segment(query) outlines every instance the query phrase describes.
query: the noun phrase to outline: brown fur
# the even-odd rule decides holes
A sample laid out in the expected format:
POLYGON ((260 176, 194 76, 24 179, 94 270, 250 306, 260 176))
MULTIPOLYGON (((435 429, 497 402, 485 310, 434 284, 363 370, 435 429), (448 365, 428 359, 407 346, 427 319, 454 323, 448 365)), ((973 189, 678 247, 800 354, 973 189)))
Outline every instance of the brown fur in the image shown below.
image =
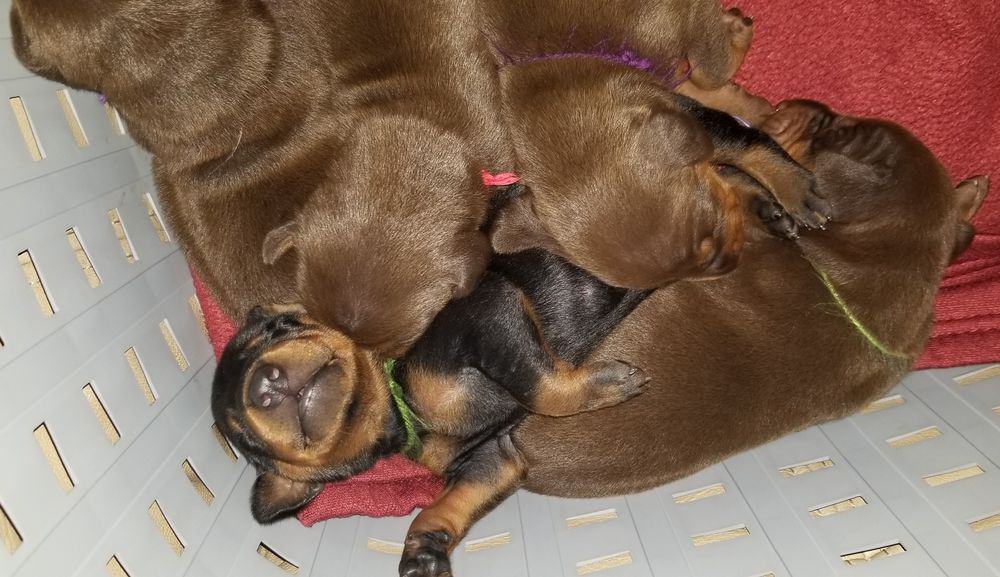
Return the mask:
POLYGON ((478 31, 477 5, 470 0, 435 0, 424 2, 309 0, 298 2, 233 2, 222 0, 87 2, 16 0, 12 18, 17 55, 32 71, 73 86, 102 92, 118 108, 137 141, 154 154, 154 172, 166 214, 196 272, 235 319, 259 303, 304 302, 316 316, 366 345, 397 355, 449 299, 475 285, 489 255, 488 241, 477 231, 487 208, 479 170, 509 170, 510 157, 499 116, 497 77, 491 54, 478 31), (271 244, 273 268, 260 258, 267 233, 294 220, 289 239, 271 244), (278 258, 294 247, 294 257, 278 258))
MULTIPOLYGON (((499 253, 512 253, 538 246, 554 252, 613 286, 637 289, 657 288, 681 278, 713 278, 735 267, 743 244, 743 200, 719 174, 719 165, 736 166, 760 180, 767 192, 796 216, 806 212, 806 202, 813 195, 811 176, 792 162, 783 162, 773 150, 756 145, 718 146, 706 128, 660 80, 642 71, 596 59, 577 58, 552 60, 511 66, 502 71, 505 115, 513 139, 519 168, 531 195, 514 201, 500 211, 491 231, 493 246, 499 253)), ((753 100, 742 92, 733 97, 753 100)))
POLYGON ((676 59, 688 59, 692 67, 692 80, 703 89, 714 89, 724 86, 739 67, 749 47, 752 31, 737 13, 727 15, 718 0, 623 0, 605 3, 586 0, 552 0, 542 3, 529 0, 481 0, 485 17, 484 32, 501 57, 516 61, 548 54, 602 51, 612 53, 625 50, 651 60, 666 72, 676 59))
MULTIPOLYGON (((513 161, 499 116, 499 92, 495 64, 511 56, 620 47, 667 66, 677 58, 688 58, 693 68, 687 87, 708 98, 723 90, 749 47, 753 29, 737 10, 724 12, 716 0, 631 0, 607 6, 573 0, 550 2, 465 0, 357 3, 345 1, 233 3, 220 0, 131 1, 108 4, 16 0, 12 20, 18 56, 31 69, 50 78, 104 93, 123 115, 137 140, 154 153, 154 171, 166 214, 194 268, 231 316, 238 318, 257 303, 301 302, 321 321, 340 330, 363 345, 390 355, 401 355, 449 298, 470 292, 485 267, 489 246, 478 230, 487 204, 478 177, 479 169, 505 170, 513 161)), ((561 220, 562 199, 539 204, 549 227, 576 261, 623 286, 657 286, 689 273, 671 259, 676 236, 652 237, 660 249, 620 268, 609 262, 624 217, 604 231, 561 220), (652 255, 668 257, 668 264, 648 262, 652 255)), ((731 235, 713 242, 694 238, 696 267, 718 275, 734 262, 741 240, 731 235)), ((739 229, 733 211, 702 206, 699 210, 724 214, 700 216, 693 233, 713 237, 739 229)), ((684 202, 676 211, 651 211, 664 222, 644 224, 647 233, 687 213, 684 202)), ((699 192, 725 204, 717 184, 701 183, 699 192)), ((673 141, 659 143, 658 151, 689 140, 682 127, 673 141)), ((600 205, 580 202, 580 209, 598 219, 600 205)))
POLYGON ((753 232, 740 267, 730 275, 704 283, 679 282, 654 294, 620 325, 592 359, 622 359, 648 370, 653 380, 641 400, 563 419, 529 416, 513 436, 531 464, 525 487, 541 493, 579 497, 627 493, 647 489, 687 475, 731 455, 796 430, 853 413, 898 382, 929 338, 936 289, 944 268, 967 241, 968 221, 984 198, 988 182, 980 177, 953 188, 944 169, 916 139, 890 123, 835 116, 812 103, 791 103, 766 126, 804 164, 815 169, 820 188, 832 200, 835 222, 828 231, 808 233, 795 244, 753 232), (831 306, 832 298, 809 262, 826 271, 852 311, 889 349, 907 355, 904 360, 886 357, 877 351, 831 306))

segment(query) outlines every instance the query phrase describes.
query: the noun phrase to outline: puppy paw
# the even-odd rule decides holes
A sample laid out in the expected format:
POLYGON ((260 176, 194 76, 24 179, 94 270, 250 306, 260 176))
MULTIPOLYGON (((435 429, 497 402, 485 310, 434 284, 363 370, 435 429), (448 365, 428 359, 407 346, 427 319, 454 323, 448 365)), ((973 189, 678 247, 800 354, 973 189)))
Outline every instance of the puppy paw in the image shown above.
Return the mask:
POLYGON ((769 198, 759 198, 756 202, 755 213, 771 234, 791 240, 795 240, 799 238, 799 226, 781 206, 769 198))
POLYGON ((745 16, 738 8, 734 7, 725 11, 723 17, 723 22, 727 25, 730 35, 732 47, 736 50, 742 52, 747 51, 752 43, 753 35, 753 19, 745 16))
POLYGON ((641 369, 623 361, 609 361, 587 364, 586 368, 589 374, 588 385, 590 396, 584 410, 590 411, 621 403, 642 393, 650 379, 641 369))
POLYGON ((819 196, 815 189, 815 179, 812 174, 803 169, 798 169, 791 179, 783 179, 772 191, 777 201, 798 226, 814 229, 824 229, 832 216, 832 208, 829 202, 819 196))
POLYGON ((436 532, 414 534, 407 537, 402 558, 399 565, 399 577, 452 577, 450 562, 447 551, 447 545, 450 541, 450 537, 445 531, 434 531, 436 532))

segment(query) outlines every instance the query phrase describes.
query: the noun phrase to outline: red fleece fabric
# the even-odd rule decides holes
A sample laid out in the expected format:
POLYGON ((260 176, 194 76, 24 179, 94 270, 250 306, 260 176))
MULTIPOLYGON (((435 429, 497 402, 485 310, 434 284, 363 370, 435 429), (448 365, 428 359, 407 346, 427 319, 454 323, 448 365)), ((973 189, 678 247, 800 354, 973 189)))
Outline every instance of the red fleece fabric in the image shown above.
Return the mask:
MULTIPOLYGON (((996 26, 1000 19, 1000 4, 994 0, 830 0, 742 0, 737 5, 755 19, 756 35, 753 47, 738 78, 751 90, 775 102, 790 98, 809 98, 824 101, 842 113, 889 118, 909 128, 941 158, 956 180, 983 173, 994 175, 994 187, 1000 187, 1000 37, 996 26)), ((937 303, 937 320, 931 344, 916 366, 926 368, 1000 361, 1000 192, 992 193, 974 222, 979 233, 971 249, 949 270, 937 303)), ((328 518, 354 515, 401 516, 430 503, 442 487, 441 481, 407 460, 399 457, 380 462, 373 470, 342 483, 329 485, 298 517, 306 526, 328 518)), ((212 340, 218 354, 234 329, 199 283, 198 288, 212 340)))

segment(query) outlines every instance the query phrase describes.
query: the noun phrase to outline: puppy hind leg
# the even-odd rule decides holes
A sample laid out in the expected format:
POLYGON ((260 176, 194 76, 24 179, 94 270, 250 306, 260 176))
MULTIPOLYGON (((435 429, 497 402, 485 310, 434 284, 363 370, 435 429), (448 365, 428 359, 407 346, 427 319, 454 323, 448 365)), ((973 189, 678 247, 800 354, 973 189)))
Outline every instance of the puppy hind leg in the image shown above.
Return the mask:
POLYGON ((564 416, 597 409, 619 403, 640 393, 648 380, 642 371, 626 363, 617 361, 590 363, 575 367, 557 358, 549 348, 539 319, 530 300, 520 292, 519 297, 520 310, 503 323, 493 325, 477 336, 478 352, 475 367, 509 393, 521 405, 531 412, 549 416, 564 416))
POLYGON ((650 379, 642 370, 623 361, 603 361, 584 364, 574 368, 563 364, 553 372, 543 375, 536 387, 535 393, 528 403, 528 408, 534 413, 556 417, 566 416, 595 410, 619 404, 643 392, 650 379))

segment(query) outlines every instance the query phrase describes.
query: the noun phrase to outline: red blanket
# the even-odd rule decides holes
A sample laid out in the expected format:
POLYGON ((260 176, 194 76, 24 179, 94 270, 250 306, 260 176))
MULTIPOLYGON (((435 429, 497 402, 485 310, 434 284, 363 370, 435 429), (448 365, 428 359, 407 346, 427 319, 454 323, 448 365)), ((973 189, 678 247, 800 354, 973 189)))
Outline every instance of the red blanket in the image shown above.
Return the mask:
MULTIPOLYGON (((1000 187, 1000 76, 1000 3, 993 0, 830 0, 741 0, 738 5, 756 19, 756 40, 739 79, 752 90, 774 101, 798 96, 822 100, 843 113, 887 117, 912 129, 943 161, 956 179, 983 173, 994 175, 994 187, 1000 187)), ((948 272, 937 305, 937 321, 933 341, 917 367, 924 368, 1000 361, 1000 193, 993 193, 974 222, 979 233, 972 248, 948 272)), ((298 517, 306 526, 327 518, 353 515, 400 516, 429 503, 441 488, 440 481, 401 457, 380 462, 371 472, 326 488, 298 517)), ((199 286, 211 336, 218 352, 232 333, 233 327, 199 286)))

